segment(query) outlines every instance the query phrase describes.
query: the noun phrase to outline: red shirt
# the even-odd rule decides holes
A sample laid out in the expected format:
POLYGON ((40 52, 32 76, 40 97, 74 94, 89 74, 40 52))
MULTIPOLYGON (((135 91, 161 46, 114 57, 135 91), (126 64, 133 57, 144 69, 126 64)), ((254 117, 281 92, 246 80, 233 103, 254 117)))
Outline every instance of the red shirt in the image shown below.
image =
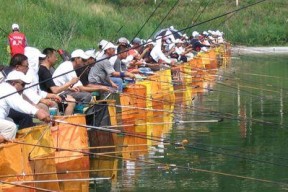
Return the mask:
POLYGON ((10 52, 11 56, 12 56, 18 53, 24 54, 24 48, 25 48, 27 44, 25 35, 23 33, 19 32, 13 32, 11 33, 10 33, 8 37, 10 48, 10 52))

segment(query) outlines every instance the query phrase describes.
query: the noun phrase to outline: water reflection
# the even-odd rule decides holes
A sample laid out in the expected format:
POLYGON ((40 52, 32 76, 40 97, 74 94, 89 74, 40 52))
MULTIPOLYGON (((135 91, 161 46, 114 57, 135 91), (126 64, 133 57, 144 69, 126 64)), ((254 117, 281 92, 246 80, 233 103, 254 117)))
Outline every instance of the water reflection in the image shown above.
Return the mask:
MULTIPOLYGON (((206 123, 174 124, 164 137, 177 141, 181 141, 185 138, 189 139, 189 144, 184 150, 169 146, 165 146, 161 151, 157 151, 157 146, 147 148, 147 154, 142 154, 141 159, 152 160, 156 163, 161 163, 156 169, 148 172, 140 171, 129 172, 135 174, 128 188, 119 188, 123 190, 142 191, 154 189, 161 191, 167 190, 206 191, 233 191, 237 188, 241 191, 269 191, 272 187, 274 192, 284 190, 285 186, 260 181, 256 182, 253 178, 265 179, 272 181, 287 182, 287 175, 285 169, 281 164, 281 158, 288 159, 285 148, 286 142, 286 131, 279 128, 287 122, 284 117, 288 107, 285 101, 287 87, 279 78, 285 78, 285 74, 279 68, 287 71, 285 58, 265 57, 250 57, 233 60, 232 65, 222 70, 214 84, 198 83, 202 87, 207 88, 196 94, 176 92, 176 103, 174 111, 174 119, 181 120, 194 119, 225 118, 222 123, 206 123), (193 172, 189 167, 212 171, 211 173, 193 172), (176 164, 178 170, 174 170, 169 166, 164 165, 176 164), (230 86, 222 86, 223 80, 226 84, 230 81, 230 86), (250 177, 250 179, 240 179, 236 176, 250 177), (185 166, 187 170, 179 169, 177 166, 185 166), (217 174, 217 172, 228 173, 226 176, 217 174), (277 161, 280 165, 268 163, 277 161), (266 77, 262 75, 269 75, 277 78, 266 77), (160 158, 155 158, 157 154, 160 158)), ((125 174, 120 176, 120 182, 125 182, 121 179, 127 178, 125 174)), ((133 165, 137 167, 137 160, 133 165)), ((142 164, 142 168, 148 165, 142 164)), ((179 90, 184 89, 179 86, 179 90)))

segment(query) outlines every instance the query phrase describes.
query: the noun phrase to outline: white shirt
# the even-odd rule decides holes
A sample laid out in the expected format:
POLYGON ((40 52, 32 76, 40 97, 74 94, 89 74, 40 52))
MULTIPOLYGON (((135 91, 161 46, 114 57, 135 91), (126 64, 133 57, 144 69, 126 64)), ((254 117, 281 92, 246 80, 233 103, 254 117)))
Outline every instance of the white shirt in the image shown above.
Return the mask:
POLYGON ((170 64, 171 62, 171 60, 167 58, 163 52, 162 52, 161 48, 162 42, 162 38, 157 37, 156 40, 156 44, 153 49, 152 49, 150 54, 153 59, 157 62, 158 62, 160 58, 162 60, 166 63, 170 64))
POLYGON ((0 84, 0 119, 6 119, 9 113, 10 109, 11 108, 12 108, 17 111, 27 114, 35 115, 37 113, 38 109, 34 106, 29 103, 23 99, 21 95, 18 94, 16 89, 11 85, 5 82, 4 82, 0 84), (3 96, 7 96, 6 95, 10 95, 9 96, 2 98, 3 96), (10 96, 11 93, 15 93, 11 95, 10 96))
POLYGON ((167 58, 163 52, 162 52, 161 48, 155 46, 152 50, 150 54, 153 59, 157 62, 161 59, 162 60, 166 63, 170 64, 171 62, 171 60, 167 58))
POLYGON ((31 83, 26 85, 25 88, 31 86, 31 88, 25 89, 23 93, 27 98, 35 104, 38 104, 43 97, 44 99, 47 95, 47 92, 41 90, 39 84, 39 78, 38 74, 39 68, 39 53, 40 51, 34 48, 27 47, 26 49, 25 47, 25 55, 28 57, 29 69, 26 75, 30 77, 32 81, 31 83))
POLYGON ((175 52, 180 55, 184 53, 185 51, 185 50, 182 46, 178 47, 176 45, 175 50, 175 52))
MULTIPOLYGON (((74 70, 73 65, 71 61, 66 61, 62 63, 61 63, 58 67, 54 72, 52 77, 54 82, 57 86, 61 86, 68 82, 74 78, 78 76, 74 70), (57 78, 54 78, 55 77, 57 78)), ((77 83, 73 85, 73 87, 82 86, 83 86, 81 82, 79 80, 77 83)))
POLYGON ((96 55, 96 60, 98 60, 102 58, 104 54, 104 51, 100 50, 98 51, 97 51, 95 55, 96 55))

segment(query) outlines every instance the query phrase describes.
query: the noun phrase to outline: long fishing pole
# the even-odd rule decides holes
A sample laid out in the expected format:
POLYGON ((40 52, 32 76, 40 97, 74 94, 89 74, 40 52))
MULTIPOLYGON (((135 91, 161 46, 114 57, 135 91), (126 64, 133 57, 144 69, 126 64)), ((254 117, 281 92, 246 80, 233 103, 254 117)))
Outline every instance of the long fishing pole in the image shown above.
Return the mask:
POLYGON ((152 32, 148 38, 148 39, 152 39, 151 38, 153 35, 161 25, 164 21, 169 15, 171 12, 176 6, 179 2, 181 0, 177 0, 167 13, 165 16, 156 27, 153 32, 152 32))
MULTIPOLYGON (((256 123, 260 123, 266 125, 271 125, 269 126, 276 125, 283 127, 283 126, 283 125, 269 121, 265 121, 253 118, 250 118, 248 119, 256 123)), ((225 119, 238 120, 236 121, 241 120, 238 116, 236 117, 231 117, 231 113, 228 117, 226 113, 225 117, 223 114, 219 116, 218 114, 218 116, 212 115, 208 115, 208 114, 205 116, 216 117, 223 119, 225 119)), ((140 109, 145 110, 146 108, 133 107, 118 105, 114 105, 117 107, 121 107, 135 109, 140 109)), ((170 112, 171 114, 171 111, 160 110, 163 112, 170 112)), ((162 102, 165 102, 165 100, 162 100, 162 102)), ((150 110, 152 109, 148 109, 146 110, 150 110)), ((196 115, 198 114, 194 114, 192 115, 196 115)), ((284 126, 284 127, 288 127, 286 126, 284 126)), ((233 116, 235 116, 234 114, 233 116)))
MULTIPOLYGON (((195 16, 197 15, 199 10, 200 10, 201 6, 201 4, 199 4, 198 8, 197 8, 195 13, 193 15, 192 20, 191 18, 192 24, 195 23, 194 20, 195 16)), ((182 31, 185 32, 186 32, 186 30, 182 31)), ((190 25, 189 23, 187 27, 190 25)))
MULTIPOLYGON (((227 75, 221 74, 222 75, 217 75, 218 77, 222 77, 226 79, 224 80, 229 80, 234 81, 246 83, 251 85, 255 86, 255 85, 263 87, 264 86, 266 87, 279 89, 286 90, 285 88, 269 84, 265 83, 266 82, 253 81, 246 78, 242 78, 238 76, 235 76, 235 72, 233 76, 232 77, 232 73, 231 75, 227 75)), ((273 90, 265 89, 268 91, 274 92, 273 91, 273 90)), ((265 75, 260 75, 263 77, 265 77, 265 75)), ((280 77, 278 77, 278 79, 283 79, 280 77)), ((284 77, 283 80, 285 79, 284 77)))
POLYGON ((145 21, 141 27, 134 36, 131 40, 130 42, 132 42, 132 40, 138 36, 138 35, 142 30, 147 23, 153 16, 157 10, 163 2, 165 0, 162 0, 156 7, 154 10, 149 16, 146 21, 145 21))
MULTIPOLYGON (((94 173, 100 172, 117 171, 124 171, 129 169, 95 169, 93 170, 81 170, 77 171, 73 170, 69 170, 53 172, 41 172, 30 174, 26 174, 26 176, 37 176, 54 175, 63 175, 67 174, 84 173, 91 173, 96 172, 94 173)), ((17 177, 22 176, 24 175, 20 175, 17 174, 13 175, 6 175, 0 176, 0 178, 17 177)), ((143 168, 135 168, 135 170, 152 169, 156 169, 153 167, 147 167, 143 168)))
MULTIPOLYGON (((20 181, 20 184, 18 183, 3 181, 0 180, 0 183, 14 186, 23 188, 36 190, 38 191, 53 192, 57 192, 53 190, 43 189, 45 188, 34 187, 27 185, 22 185, 20 181)), ((5 192, 5 189, 4 190, 5 192)))
MULTIPOLYGON (((121 131, 113 129, 106 129, 102 127, 98 127, 92 126, 83 125, 61 121, 55 120, 55 122, 60 123, 68 124, 76 126, 84 127, 88 128, 92 128, 92 127, 98 130, 105 131, 113 133, 119 133, 124 134, 130 136, 137 137, 150 140, 155 141, 172 144, 173 145, 179 145, 179 143, 173 143, 173 144, 170 141, 168 143, 168 140, 166 141, 163 137, 149 136, 148 138, 146 134, 144 137, 144 134, 132 134, 128 132, 121 131)), ((44 146, 36 144, 29 144, 22 142, 14 141, 17 143, 24 144, 41 147, 45 147, 53 149, 64 150, 69 151, 78 152, 91 155, 91 154, 98 155, 103 155, 100 153, 92 153, 84 151, 74 150, 69 149, 65 149, 57 147, 44 146)), ((285 165, 275 164, 277 163, 272 163, 268 161, 261 160, 249 158, 231 154, 223 153, 220 154, 239 158, 243 158, 247 160, 260 162, 262 163, 266 163, 280 166, 284 166, 285 165)), ((187 147, 205 151, 208 152, 219 153, 221 152, 218 152, 205 149, 197 147, 189 146, 187 146, 187 147)))
MULTIPOLYGON (((113 129, 104 129, 101 127, 90 126, 64 122, 65 121, 59 121, 55 120, 55 122, 67 124, 71 125, 84 127, 91 128, 98 130, 105 131, 113 133, 117 132, 123 134, 127 136, 131 136, 139 138, 147 139, 153 141, 168 143, 172 145, 177 146, 181 145, 187 147, 187 148, 191 148, 207 152, 211 152, 224 155, 229 156, 236 158, 246 159, 247 160, 256 162, 269 164, 277 166, 288 167, 288 165, 280 164, 271 162, 264 160, 260 160, 258 159, 245 157, 233 154, 226 153, 213 150, 203 149, 205 148, 196 147, 192 145, 187 145, 185 144, 189 141, 183 140, 182 143, 177 142, 173 142, 173 144, 169 138, 169 140, 162 137, 160 137, 149 135, 133 133, 124 131, 120 131, 113 129)), ((97 152, 95 155, 99 155, 97 152)))
MULTIPOLYGON (((205 6, 195 20, 196 23, 200 17, 204 12, 208 6, 212 1, 213 0, 208 0, 205 6)), ((200 4, 200 6, 201 6, 201 5, 200 4)))
POLYGON ((198 168, 193 168, 189 166, 181 166, 172 164, 170 165, 148 161, 141 160, 137 159, 129 158, 123 158, 116 156, 107 155, 103 155, 101 156, 107 157, 116 158, 125 160, 142 162, 146 164, 156 165, 160 166, 164 166, 165 170, 172 168, 179 168, 184 170, 200 172, 212 174, 214 174, 231 177, 235 177, 235 178, 251 180, 255 181, 268 183, 280 185, 287 185, 286 183, 278 182, 270 180, 265 179, 261 179, 257 178, 249 177, 238 175, 223 172, 207 170, 198 168))
MULTIPOLYGON (((206 144, 197 142, 192 142, 196 145, 199 145, 211 148, 211 147, 213 148, 217 148, 218 150, 233 151, 231 152, 242 153, 256 155, 258 155, 253 152, 248 152, 245 150, 246 151, 242 150, 237 150, 229 148, 216 146, 214 144, 213 146, 211 145, 206 144)), ((288 160, 288 158, 281 156, 272 154, 262 153, 261 152, 261 156, 264 156, 271 157, 284 160, 288 160)))
MULTIPOLYGON (((232 13, 237 12, 239 11, 266 1, 267 0, 260 0, 260 1, 253 3, 252 3, 248 5, 235 10, 231 11, 228 12, 212 18, 202 22, 192 25, 180 30, 173 32, 171 34, 183 31, 196 26, 212 21, 225 16, 232 13)), ((74 71, 76 70, 74 69, 69 71, 68 71, 64 73, 60 74, 57 76, 45 80, 29 86, 24 88, 23 90, 34 87, 34 86, 38 86, 39 84, 44 83, 52 79, 57 78, 61 76, 65 75, 74 71)), ((0 97, 0 99, 2 99, 11 95, 18 93, 19 92, 14 92, 0 97)), ((127 50, 113 55, 114 56, 122 53, 125 52, 129 51, 131 48, 127 50)), ((96 61, 96 63, 104 60, 108 58, 103 58, 96 61)), ((87 66, 83 66, 81 68, 85 67, 87 66)), ((142 44, 145 45, 146 43, 142 44)), ((178 2, 180 0, 176 1, 178 2)), ((176 3, 175 7, 177 5, 176 3)))

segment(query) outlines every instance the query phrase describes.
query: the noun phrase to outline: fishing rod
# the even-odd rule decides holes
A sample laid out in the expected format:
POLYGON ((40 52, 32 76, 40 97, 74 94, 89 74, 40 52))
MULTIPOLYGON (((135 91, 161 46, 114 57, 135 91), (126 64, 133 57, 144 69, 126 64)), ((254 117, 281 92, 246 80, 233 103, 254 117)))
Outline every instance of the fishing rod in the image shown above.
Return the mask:
MULTIPOLYGON (((57 192, 53 190, 43 189, 45 188, 33 187, 28 185, 24 185, 20 184, 23 182, 21 181, 20 183, 16 183, 12 182, 2 181, 0 179, 0 183, 5 184, 11 185, 14 186, 23 188, 37 190, 37 191, 52 192, 57 192)), ((5 191, 5 188, 4 189, 5 191)))
MULTIPOLYGON (((216 80, 218 81, 213 81, 213 83, 218 84, 220 84, 227 87, 233 88, 238 90, 240 85, 240 88, 241 87, 245 87, 250 88, 247 86, 239 84, 239 86, 236 87, 231 85, 226 84, 221 81, 216 80)), ((263 90, 263 91, 279 93, 279 91, 275 91, 268 89, 259 88, 255 87, 249 87, 253 89, 263 90)), ((252 97, 262 98, 261 96, 253 94, 252 93, 247 91, 242 90, 240 91, 244 92, 252 97)), ((193 75, 190 74, 180 70, 179 72, 184 74, 186 75, 190 75, 193 79, 193 75)), ((225 77, 224 75, 223 75, 217 75, 215 76, 222 77, 220 76, 225 77)), ((200 79, 206 80, 208 80, 204 77, 203 77, 200 79)), ((208 89, 208 91, 214 91, 209 89, 208 89)), ((227 78, 224 80, 228 80, 227 78)), ((247 81, 249 80, 245 80, 243 81, 247 81)), ((206 89, 208 88, 204 88, 202 89, 206 89)), ((213 89, 216 91, 218 90, 213 89)), ((234 79, 229 79, 232 80, 234 79)), ((236 79, 235 80, 236 82, 236 79)))
MULTIPOLYGON (((179 32, 180 32, 196 26, 206 23, 211 21, 225 16, 231 13, 237 12, 239 11, 255 5, 263 2, 267 0, 260 0, 260 1, 253 3, 252 3, 248 5, 232 11, 230 11, 226 13, 215 17, 202 22, 196 24, 191 26, 189 26, 181 30, 176 31, 179 32)), ((30 86, 24 88, 23 90, 39 85, 40 83, 44 83, 50 80, 67 74, 73 71, 75 71, 75 69, 74 69, 67 72, 51 78, 51 79, 47 79, 43 81, 30 86)), ((0 98, 1 99, 2 99, 13 94, 15 94, 18 92, 13 92, 15 93, 12 93, 5 95, 1 97, 0 98)), ((106 59, 107 58, 103 58, 98 61, 99 62, 106 59)), ((118 54, 113 54, 115 55, 122 54, 120 53, 116 53, 118 54)), ((132 48, 129 49, 125 51, 128 51, 132 48)), ((179 0, 176 2, 178 3, 179 0)), ((85 67, 87 66, 82 66, 85 67)), ((174 31, 173 33, 175 33, 174 31)), ((145 45, 144 43, 143 45, 145 45)), ((176 7, 176 4, 175 5, 176 7)), ((97 64, 97 61, 96 62, 97 64)))
POLYGON ((285 183, 279 182, 263 179, 256 178, 243 176, 239 175, 232 174, 223 172, 207 170, 205 169, 193 168, 188 165, 189 166, 181 166, 173 164, 169 165, 160 163, 156 163, 154 162, 141 160, 137 159, 129 158, 123 158, 116 156, 107 155, 103 155, 103 156, 108 157, 122 159, 127 161, 127 160, 131 161, 142 162, 146 164, 156 165, 161 166, 167 170, 171 169, 172 168, 179 168, 184 170, 200 172, 212 174, 215 174, 223 176, 233 177, 243 179, 251 180, 255 181, 268 183, 280 185, 288 185, 285 183))
MULTIPOLYGON (((243 150, 238 151, 240 150, 235 151, 237 150, 223 147, 216 146, 214 145, 212 146, 212 145, 208 145, 203 143, 196 142, 192 142, 195 143, 193 144, 200 145, 211 148, 211 147, 214 148, 216 148, 220 150, 230 151, 238 153, 242 153, 244 152, 245 154, 249 153, 247 154, 258 155, 252 152, 248 152, 243 150)), ((279 159, 288 160, 288 158, 282 156, 271 154, 261 153, 261 156, 273 157, 279 159)))
MULTIPOLYGON (((212 1, 213 0, 208 0, 206 4, 200 13, 195 20, 196 23, 200 17, 204 12, 208 6, 212 1)), ((198 6, 201 7, 201 5, 198 6)))
MULTIPOLYGON (((250 120, 254 122, 260 123, 266 125, 277 125, 282 127, 284 126, 278 123, 276 123, 269 121, 265 121, 253 118, 249 118, 248 120, 250 120)), ((238 116, 236 117, 232 117, 236 115, 233 115, 231 118, 231 114, 228 116, 224 114, 220 115, 207 115, 207 114, 204 116, 217 117, 223 119, 231 119, 239 121, 240 120, 238 116)), ((165 102, 165 100, 161 100, 164 102, 165 102)), ((209 112, 209 109, 205 109, 208 110, 209 112)), ((215 113, 215 111, 212 112, 215 113)), ((191 114, 193 115, 194 115, 196 114, 191 114)), ((143 107, 142 109, 144 109, 143 107)), ((187 114, 186 112, 185 114, 187 114)), ((192 113, 188 113, 190 114, 192 113)))
POLYGON ((213 171, 204 169, 197 168, 193 168, 188 165, 189 166, 181 166, 173 164, 167 165, 168 164, 163 165, 162 163, 157 163, 149 161, 142 160, 130 158, 126 158, 107 155, 107 157, 121 158, 122 159, 127 161, 127 160, 131 161, 140 162, 147 164, 158 165, 158 167, 161 166, 165 166, 160 168, 166 171, 172 169, 179 168, 184 170, 208 173, 212 174, 216 174, 224 176, 228 176, 238 178, 245 179, 262 182, 279 184, 283 185, 287 185, 286 183, 278 182, 275 183, 274 181, 264 179, 260 179, 256 178, 243 176, 239 175, 231 174, 217 171, 213 171))
POLYGON ((1 27, 0 26, 0 31, 4 32, 3 33, 4 38, 5 37, 9 35, 9 32, 8 32, 1 27))
POLYGON ((136 38, 140 32, 141 30, 142 32, 142 30, 147 23, 152 17, 163 2, 165 0, 162 0, 156 7, 152 13, 151 13, 147 19, 143 24, 141 27, 131 40, 130 42, 132 42, 132 40, 136 38))
MULTIPOLYGON (((280 165, 282 164, 277 164, 262 160, 248 158, 246 157, 240 157, 236 155, 227 154, 225 153, 225 155, 231 156, 235 157, 242 158, 252 161, 262 162, 263 163, 267 163, 275 165, 280 165)), ((201 150, 208 151, 205 149, 201 148, 188 145, 187 147, 196 149, 201 150)), ((99 155, 104 153, 94 153, 94 155, 99 155)), ((156 137, 158 138, 162 140, 164 139, 161 137, 156 137)), ((220 152, 210 151, 209 152, 219 153, 220 152)), ((64 122, 61 121, 56 121, 62 123, 64 122)), ((71 124, 73 123, 69 123, 67 124, 71 124)), ((78 124, 75 125, 79 126, 78 124)), ((85 127, 87 127, 86 124, 85 127)), ((135 136, 135 134, 132 135, 135 136)), ((84 125, 79 125, 82 126, 84 125)), ((111 131, 113 130, 108 130, 111 131)), ((142 133, 141 136, 143 135, 142 133)), ((220 153, 223 154, 224 154, 224 153, 220 153)), ((125 133, 127 133, 126 131, 125 133)), ((105 154, 107 154, 106 152, 105 154)), ((285 166, 284 164, 283 166, 285 166)), ((155 136, 154 137, 155 139, 155 136)))
POLYGON ((22 183, 26 184, 35 183, 33 184, 40 183, 49 183, 53 182, 51 183, 58 182, 75 182, 92 181, 97 181, 110 180, 113 178, 109 177, 95 178, 91 178, 92 177, 88 178, 84 178, 70 179, 60 179, 44 180, 38 180, 26 181, 22 181, 10 182, 14 184, 22 183))
MULTIPOLYGON (((185 147, 204 151, 209 152, 226 155, 227 156, 232 156, 232 157, 245 159, 251 161, 255 161, 257 162, 270 164, 280 166, 287 166, 285 165, 279 164, 270 162, 268 161, 256 159, 248 158, 249 157, 244 157, 237 155, 230 154, 221 152, 217 152, 212 150, 208 150, 203 148, 196 147, 191 145, 186 145, 188 141, 184 140, 183 139, 182 144, 178 142, 173 144, 176 146, 182 145, 182 147, 185 143, 185 147)), ((34 146, 51 148, 63 150, 68 151, 78 152, 91 155, 92 154, 98 156, 108 156, 102 154, 108 154, 106 153, 94 153, 76 150, 66 149, 55 147, 44 146, 36 144, 29 144, 21 142, 17 142, 16 140, 16 143, 25 144, 34 146)), ((150 136, 151 138, 145 137, 145 139, 152 140, 157 140, 159 142, 167 143, 164 138, 160 137, 153 136, 153 139, 152 138, 152 136, 150 136)), ((68 124, 76 126, 89 127, 91 128, 92 126, 82 125, 71 123, 61 121, 57 121, 55 122, 61 123, 68 124)), ((104 130, 113 133, 118 132, 118 130, 100 128, 100 130, 104 130)), ((126 132, 123 132, 122 130, 122 134, 125 133, 125 135, 131 135, 126 132)), ((140 135, 144 135, 142 134, 133 134, 133 136, 137 135, 137 137, 140 135)), ((97 127, 93 126, 95 128, 99 129, 99 127, 97 127)), ((169 144, 172 144, 170 141, 169 144)), ((144 137, 139 137, 142 138, 144 137)))
MULTIPOLYGON (((41 172, 30 174, 26 174, 25 176, 37 176, 54 175, 63 175, 67 174, 84 173, 91 173, 96 172, 94 173, 100 172, 117 171, 124 171, 128 170, 127 168, 125 169, 103 169, 85 170, 81 170, 77 171, 73 170, 69 170, 53 172, 41 172)), ((24 175, 20 175, 14 174, 16 175, 6 175, 0 176, 0 178, 17 177, 22 176, 24 175)), ((135 168, 132 170, 154 169, 156 168, 152 167, 148 167, 142 168, 143 167, 139 168, 135 168)), ((51 180, 46 180, 49 181, 51 180)), ((129 169, 130 171, 130 168, 129 169)))
MULTIPOLYGON (((253 85, 257 85, 262 86, 279 89, 288 90, 282 87, 277 86, 265 83, 266 82, 262 82, 249 80, 245 78, 245 79, 238 76, 234 76, 221 74, 222 75, 216 75, 219 77, 223 77, 226 79, 224 80, 238 81, 253 85)), ((274 92, 272 91, 274 90, 269 90, 265 89, 268 91, 274 92)), ((280 76, 278 79, 282 79, 280 76)), ((284 77, 283 79, 285 79, 284 77)))
MULTIPOLYGON (((191 18, 192 23, 196 23, 194 22, 193 21, 195 17, 198 13, 199 9, 200 11, 201 5, 200 3, 198 7, 199 8, 197 8, 195 13, 193 15, 192 20, 191 18)), ((186 33, 186 31, 187 29, 182 32, 186 33)), ((189 23, 187 27, 190 25, 189 23)))
MULTIPOLYGON (((207 148, 202 148, 191 145, 185 145, 185 148, 195 149, 201 151, 207 152, 210 153, 219 154, 235 158, 240 159, 244 159, 250 161, 259 163, 268 164, 276 166, 284 167, 288 167, 288 165, 284 164, 281 164, 268 161, 259 159, 251 158, 245 156, 241 156, 239 155, 227 153, 222 151, 223 152, 213 150, 205 149, 207 148)), ((212 147, 214 146, 210 146, 208 147, 212 147)))
POLYGON ((241 74, 252 75, 253 76, 257 76, 271 78, 275 78, 279 79, 288 80, 288 78, 275 76, 267 75, 263 74, 249 73, 245 72, 247 73, 244 72, 241 72, 241 74))
MULTIPOLYGON (((179 2, 181 0, 177 0, 167 13, 165 16, 156 27, 153 32, 152 32, 148 38, 148 39, 152 39, 151 38, 153 35, 161 25, 164 21, 169 15, 171 12, 176 6, 179 2)), ((164 34, 163 38, 165 36, 164 34)))
MULTIPOLYGON (((76 69, 75 69, 68 71, 64 73, 60 74, 56 76, 42 81, 26 87, 22 89, 25 90, 31 88, 35 86, 37 86, 42 83, 44 83, 52 79, 57 78, 61 76, 65 75, 72 72, 76 70, 76 69)), ((1 97, 0 98, 1 99, 2 99, 11 95, 18 93, 19 92, 16 92, 12 93, 5 95, 1 97)), ((119 53, 113 55, 110 57, 118 55, 124 52, 127 52, 133 48, 128 48, 128 49, 119 53)), ((205 23, 205 22, 201 22, 203 23, 199 23, 195 25, 188 27, 185 28, 191 28, 197 25, 199 25, 205 23)), ((172 9, 176 6, 179 1, 180 0, 177 0, 177 1, 174 5, 170 10, 172 11, 172 9)), ((106 59, 109 59, 107 58, 102 58, 97 61, 96 62, 96 63, 102 61, 106 59)), ((83 68, 89 66, 88 64, 87 66, 83 66, 78 68, 77 69, 83 68)), ((213 18, 206 21, 207 22, 209 22, 213 20, 213 18)), ((217 17, 214 18, 217 19, 222 16, 221 15, 217 17)), ((145 43, 140 46, 142 46, 148 43, 145 43)), ((180 29, 179 33, 181 31, 180 29)), ((164 21, 163 19, 162 21, 164 21)), ((91 63, 90 65, 92 65, 91 63)))
MULTIPOLYGON (((233 157, 236 158, 240 158, 261 163, 265 163, 277 166, 288 167, 288 165, 280 164, 271 162, 264 160, 260 160, 258 159, 245 157, 233 154, 231 154, 223 152, 219 152, 212 150, 210 150, 193 146, 194 145, 187 145, 188 141, 187 140, 183 140, 180 144, 180 142, 176 142, 172 143, 170 139, 165 139, 162 137, 153 136, 149 135, 141 134, 134 134, 136 133, 131 134, 131 132, 119 131, 122 135, 123 134, 127 136, 130 136, 147 139, 153 141, 161 142, 176 146, 176 147, 181 146, 183 147, 185 143, 185 147, 200 150, 207 152, 212 152, 218 154, 220 154, 233 157)), ((92 126, 82 125, 71 123, 64 122, 62 121, 58 121, 56 120, 55 122, 73 125, 75 126, 88 127, 90 128, 93 127, 96 129, 98 129, 98 127, 92 126)), ((104 130, 113 133, 117 130, 114 129, 106 129, 104 130)), ((105 129, 101 128, 99 129, 102 131, 105 129)), ((95 153, 95 155, 100 155, 97 153, 95 153)))
MULTIPOLYGON (((173 111, 167 110, 160 110, 142 107, 128 106, 124 105, 104 104, 99 104, 97 105, 111 106, 119 108, 127 108, 133 110, 137 109, 138 110, 143 110, 148 111, 173 113, 173 111)), ((212 114, 207 114, 207 112, 204 114, 200 114, 190 113, 188 114, 196 116, 215 117, 213 118, 217 117, 221 119, 220 120, 224 119, 237 120, 237 121, 241 120, 239 117, 232 114, 217 114, 219 115, 212 114)), ((259 123, 264 125, 268 125, 272 126, 273 125, 277 125, 283 127, 283 125, 281 125, 278 123, 276 123, 268 121, 258 120, 260 119, 249 118, 249 120, 255 122, 255 123, 259 123)), ((160 100, 160 102, 164 102, 162 103, 168 102, 164 100, 160 100)), ((207 110, 211 113, 212 111, 208 109, 207 110)), ((178 113, 179 115, 184 113, 178 113)), ((212 112, 214 113, 216 112, 214 111, 212 112)), ((143 119, 141 120, 146 120, 144 119, 143 119)), ((185 114, 187 114, 186 112, 185 114)), ((153 102, 153 99, 152 100, 153 102)))
MULTIPOLYGON (((122 134, 125 133, 125 135, 132 136, 138 135, 136 136, 138 137, 141 135, 140 139, 141 138, 143 138, 142 136, 144 136, 143 134, 131 134, 126 132, 110 129, 103 129, 103 127, 101 127, 100 130, 103 130, 114 133, 117 132, 117 133, 121 132, 122 134)), ((269 163, 275 165, 280 165, 278 164, 272 163, 267 161, 248 158, 246 157, 242 157, 225 153, 220 153, 222 154, 235 157, 248 159, 248 160, 260 162, 264 163, 269 163)), ((62 121, 58 121, 56 120, 55 122, 68 124, 76 126, 89 127, 89 128, 93 127, 99 129, 99 127, 92 126, 82 125, 71 123, 64 122, 62 121)), ((152 136, 150 136, 151 138, 146 137, 147 136, 146 134, 145 138, 146 139, 152 140, 157 140, 156 141, 165 143, 166 141, 161 137, 155 137, 154 135, 153 139, 152 138, 152 136), (154 138, 158 138, 158 140, 156 139, 154 138)), ((188 146, 187 147, 196 149, 211 152, 218 153, 220 152, 217 152, 201 148, 198 147, 188 146)), ((95 155, 103 155, 100 153, 93 153, 95 155)), ((41 146, 36 144, 31 144, 31 145, 36 146, 41 146)), ((84 154, 92 154, 88 152, 87 152, 84 152, 84 154)), ((70 149, 67 151, 76 151, 70 149)), ((175 145, 179 145, 179 143, 175 143, 175 145)), ((84 151, 80 151, 76 150, 78 152, 82 152, 84 151)), ((47 147, 50 148, 55 148, 53 147, 47 147)), ((22 142, 17 142, 20 143, 24 143, 22 142)), ((59 149, 63 150, 62 148, 59 149)), ((172 143, 170 142, 169 142, 170 144, 172 143)), ((64 150, 66 150, 65 148, 64 150)), ((184 140, 183 141, 184 143, 184 140)))

